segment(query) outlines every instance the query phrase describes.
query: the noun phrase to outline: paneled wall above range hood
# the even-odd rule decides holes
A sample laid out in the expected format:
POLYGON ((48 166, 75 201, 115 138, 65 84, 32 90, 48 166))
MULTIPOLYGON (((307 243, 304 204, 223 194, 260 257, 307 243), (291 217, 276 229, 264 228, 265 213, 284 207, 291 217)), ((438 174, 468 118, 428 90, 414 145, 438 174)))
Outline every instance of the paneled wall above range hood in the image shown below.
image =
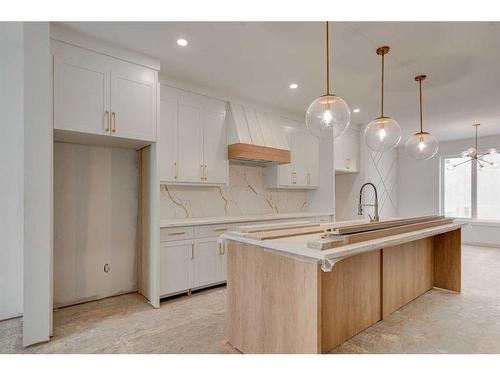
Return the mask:
POLYGON ((283 164, 290 163, 290 146, 288 145, 285 128, 281 125, 279 116, 269 112, 256 109, 232 102, 229 106, 231 114, 231 120, 228 129, 228 155, 231 160, 249 161, 265 163, 272 163, 283 164))

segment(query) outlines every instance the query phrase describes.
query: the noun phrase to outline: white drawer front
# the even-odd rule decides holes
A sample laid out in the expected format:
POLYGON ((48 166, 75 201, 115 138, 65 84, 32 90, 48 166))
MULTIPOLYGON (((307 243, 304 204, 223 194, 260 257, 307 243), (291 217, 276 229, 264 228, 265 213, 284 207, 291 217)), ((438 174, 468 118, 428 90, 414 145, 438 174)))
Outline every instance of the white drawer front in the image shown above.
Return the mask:
POLYGON ((315 221, 318 222, 332 222, 332 217, 331 215, 328 215, 324 216, 320 216, 315 218, 315 221))
POLYGON ((231 230, 234 228, 234 224, 230 223, 226 224, 219 224, 199 226, 195 227, 194 234, 195 232, 195 238, 213 237, 217 237, 221 234, 231 230))
POLYGON ((176 227, 172 228, 160 228, 160 241, 170 241, 179 240, 192 239, 194 234, 193 227, 176 227))

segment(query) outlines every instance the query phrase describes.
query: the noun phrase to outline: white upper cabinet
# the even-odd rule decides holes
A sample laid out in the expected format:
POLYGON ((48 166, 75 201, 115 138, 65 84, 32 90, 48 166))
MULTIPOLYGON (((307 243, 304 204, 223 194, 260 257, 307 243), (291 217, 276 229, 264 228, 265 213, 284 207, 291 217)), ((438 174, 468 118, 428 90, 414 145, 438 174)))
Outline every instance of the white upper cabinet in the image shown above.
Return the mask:
POLYGON ((226 131, 226 102, 166 86, 162 86, 160 103, 161 111, 159 132, 160 182, 182 184, 227 184, 228 176, 227 142, 226 131))
POLYGON ((334 166, 336 174, 351 173, 355 173, 359 172, 359 163, 360 141, 360 134, 358 130, 350 127, 340 136, 334 140, 334 166))
POLYGON ((112 135, 124 138, 151 141, 156 140, 156 105, 157 83, 157 72, 128 63, 117 61, 113 61, 111 73, 111 129, 112 135))
POLYGON ((157 72, 151 69, 129 63, 64 43, 53 41, 52 46, 54 58, 54 129, 96 135, 104 135, 128 139, 152 142, 156 141, 156 133, 157 72))
POLYGON ((54 129, 78 131, 83 133, 100 134, 109 134, 110 80, 109 68, 105 57, 96 53, 64 45, 58 43, 54 56, 54 129))
MULTIPOLYGON (((177 181, 196 183, 204 182, 203 151, 203 129, 202 125, 203 117, 203 99, 198 95, 178 90, 177 99, 177 123, 165 123, 161 119, 161 126, 172 127, 177 127, 177 151, 178 155, 176 160, 169 160, 170 164, 177 162, 177 181)), ((167 113, 167 119, 173 116, 167 113)))
POLYGON ((205 177, 207 183, 223 184, 227 183, 228 164, 227 149, 226 118, 226 103, 222 101, 209 98, 205 98, 204 104, 203 139, 203 157, 205 168, 205 177))
POLYGON ((291 154, 291 164, 272 165, 267 167, 267 182, 269 187, 280 188, 292 188, 313 189, 319 187, 319 139, 309 133, 303 124, 297 121, 281 118, 282 129, 281 133, 285 135, 287 144, 289 145, 291 154))

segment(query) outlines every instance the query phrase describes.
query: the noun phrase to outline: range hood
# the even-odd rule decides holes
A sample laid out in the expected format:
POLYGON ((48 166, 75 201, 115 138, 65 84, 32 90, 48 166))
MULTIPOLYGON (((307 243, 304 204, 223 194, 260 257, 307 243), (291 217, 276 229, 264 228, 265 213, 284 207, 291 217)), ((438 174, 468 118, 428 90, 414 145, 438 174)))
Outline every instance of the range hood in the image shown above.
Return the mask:
POLYGON ((231 102, 229 105, 230 111, 228 131, 228 158, 232 160, 283 164, 290 163, 290 148, 288 143, 285 129, 280 124, 280 117, 272 113, 231 102))

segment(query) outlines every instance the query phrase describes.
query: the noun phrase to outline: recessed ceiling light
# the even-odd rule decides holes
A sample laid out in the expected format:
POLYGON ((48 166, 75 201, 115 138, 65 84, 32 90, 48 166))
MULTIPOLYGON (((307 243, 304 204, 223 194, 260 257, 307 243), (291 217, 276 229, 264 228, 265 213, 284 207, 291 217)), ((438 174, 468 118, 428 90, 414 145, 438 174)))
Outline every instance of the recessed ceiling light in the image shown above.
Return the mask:
POLYGON ((289 88, 292 89, 296 89, 298 88, 298 84, 297 83, 293 83, 289 85, 289 88))
POLYGON ((354 110, 353 108, 353 113, 359 113, 360 111, 360 109, 359 108, 355 108, 354 110))
POLYGON ((187 40, 183 39, 179 39, 178 38, 177 43, 179 46, 183 46, 183 47, 188 45, 188 44, 187 40))

